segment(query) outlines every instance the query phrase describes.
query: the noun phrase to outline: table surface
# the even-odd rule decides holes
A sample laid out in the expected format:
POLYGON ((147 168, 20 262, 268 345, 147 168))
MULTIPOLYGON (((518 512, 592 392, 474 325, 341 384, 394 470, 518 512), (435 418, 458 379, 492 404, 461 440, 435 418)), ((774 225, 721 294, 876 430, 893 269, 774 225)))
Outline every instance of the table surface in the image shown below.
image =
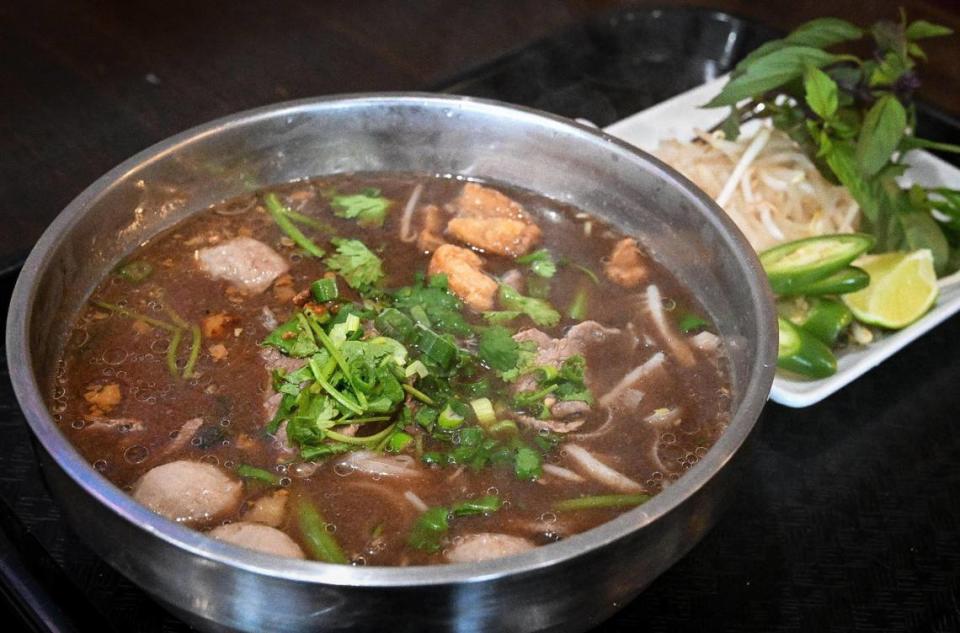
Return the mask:
MULTIPOLYGON (((482 3, 430 0, 416 3, 357 0, 348 3, 284 2, 118 2, 33 0, 0 6, 0 217, 0 270, 14 270, 39 233, 64 205, 95 178, 131 154, 182 129, 231 112, 281 100, 339 92, 418 89, 442 86, 465 70, 617 7, 621 3, 598 1, 498 0, 482 3)), ((942 325, 855 384, 813 408, 795 411, 770 404, 761 418, 753 463, 731 510, 704 541, 603 628, 607 630, 696 631, 960 631, 960 434, 956 429, 960 398, 960 320, 942 325)), ((66 606, 75 598, 107 594, 122 581, 102 564, 74 574, 68 549, 83 549, 75 539, 53 534, 62 528, 55 513, 26 526, 26 533, 0 538, 0 563, 5 563, 8 538, 36 540, 54 559, 34 569, 66 606)), ((48 501, 36 475, 22 421, 11 398, 5 365, 0 364, 0 428, 15 450, 3 455, 0 492, 13 511, 23 514, 48 501)), ((922 97, 947 112, 960 115, 960 68, 955 41, 930 45, 922 97)), ((788 28, 822 13, 822 3, 800 0, 785 5, 744 1, 705 2, 778 28, 788 28)), ((910 15, 960 27, 960 9, 953 0, 904 1, 910 15)), ((848 18, 895 16, 897 3, 835 0, 830 12, 848 18)), ((160 621, 164 616, 141 599, 119 605, 160 621)), ((0 277, 0 307, 7 305, 12 277, 0 277)), ((632 96, 623 97, 597 117, 621 112, 632 96)), ((78 616, 88 624, 110 613, 78 616)), ((152 630, 180 630, 166 622, 152 630)))

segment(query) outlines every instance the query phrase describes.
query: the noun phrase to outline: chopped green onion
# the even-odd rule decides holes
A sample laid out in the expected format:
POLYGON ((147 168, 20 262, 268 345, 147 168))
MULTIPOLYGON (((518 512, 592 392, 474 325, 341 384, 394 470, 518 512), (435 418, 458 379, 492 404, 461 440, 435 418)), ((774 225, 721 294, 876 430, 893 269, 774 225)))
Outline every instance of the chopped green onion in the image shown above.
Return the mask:
POLYGON ((487 426, 496 422, 496 414, 492 403, 489 398, 483 398, 474 399, 470 403, 473 410, 478 420, 482 426, 487 426))
POLYGON ((298 521, 301 532, 308 550, 315 558, 324 562, 339 564, 348 564, 348 559, 328 529, 328 524, 316 508, 308 502, 303 500, 299 503, 298 512, 298 521))
POLYGON ((426 394, 411 385, 404 383, 402 386, 405 391, 419 400, 429 405, 436 405, 435 401, 426 394))
POLYGON ((587 286, 580 286, 576 292, 575 296, 568 309, 567 316, 572 319, 579 321, 586 319, 587 313, 589 290, 587 286))
POLYGON ((448 517, 449 513, 448 509, 443 507, 433 507, 422 513, 415 523, 408 537, 408 544, 412 547, 429 552, 436 552, 440 550, 440 542, 449 529, 448 517))
POLYGON ((271 485, 279 485, 280 477, 274 473, 267 470, 244 464, 239 464, 236 469, 237 473, 240 477, 258 480, 271 485))
POLYGON ((407 433, 402 431, 399 431, 392 434, 389 438, 386 444, 386 450, 389 452, 399 453, 413 441, 413 437, 407 433))
POLYGON ((457 517, 467 516, 471 516, 490 513, 499 510, 502 504, 498 496, 492 495, 487 495, 479 498, 470 499, 456 503, 450 508, 450 513, 457 517))
POLYGON ((519 430, 515 422, 511 420, 501 420, 492 425, 487 429, 490 434, 495 435, 507 432, 513 435, 518 435, 519 430))
POLYGON ((464 416, 457 414, 448 403, 439 416, 438 421, 439 426, 444 429, 449 430, 457 428, 463 424, 464 420, 464 416))
POLYGON ((600 285, 599 279, 595 272, 588 268, 582 265, 573 262, 569 262, 569 265, 579 270, 584 274, 590 278, 592 282, 596 285, 600 285))
POLYGON ((420 324, 417 324, 418 335, 417 340, 417 344, 422 354, 444 369, 449 369, 452 364, 456 359, 457 355, 457 347, 447 339, 420 324))
POLYGON ((681 317, 678 323, 678 328, 681 333, 686 334, 705 327, 709 325, 707 321, 698 315, 693 313, 687 313, 681 317))
POLYGON ((611 494, 609 495, 586 496, 562 501, 558 502, 553 505, 554 510, 559 511, 573 511, 589 509, 610 508, 618 508, 638 506, 649 500, 652 496, 645 494, 611 494))
POLYGON ((180 376, 178 367, 177 366, 177 355, 182 337, 182 329, 177 329, 173 331, 173 335, 167 349, 166 360, 168 369, 174 378, 178 378, 180 376))
POLYGON ((409 341, 413 333, 414 327, 413 321, 407 316, 395 308, 386 308, 375 318, 375 325, 378 330, 385 335, 401 341, 409 341))
POLYGON ((424 378, 429 375, 429 371, 425 365, 420 360, 416 360, 407 365, 404 371, 405 377, 409 378, 414 375, 424 378))
POLYGON ((299 246, 305 251, 311 255, 319 258, 325 256, 325 251, 317 245, 305 235, 300 230, 291 220, 288 215, 288 209, 280 201, 275 193, 268 193, 264 198, 265 205, 273 218, 282 231, 299 246))
POLYGON ((310 287, 311 293, 316 301, 321 302, 333 301, 339 297, 339 290, 335 278, 323 278, 313 282, 310 287))
POLYGON ((152 326, 157 327, 172 332, 178 330, 177 326, 171 324, 130 310, 122 306, 105 302, 97 301, 91 301, 92 304, 96 306, 132 319, 142 321, 152 326))
POLYGON ((197 360, 199 356, 202 338, 200 327, 195 324, 190 327, 192 338, 191 348, 187 363, 183 372, 183 378, 188 379, 192 377, 197 360))

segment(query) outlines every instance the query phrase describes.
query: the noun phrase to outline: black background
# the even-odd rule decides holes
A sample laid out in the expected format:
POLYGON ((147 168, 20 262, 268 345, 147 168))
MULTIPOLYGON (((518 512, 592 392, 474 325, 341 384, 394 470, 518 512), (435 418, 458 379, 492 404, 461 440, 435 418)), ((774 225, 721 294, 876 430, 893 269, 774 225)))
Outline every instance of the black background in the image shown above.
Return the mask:
MULTIPOLYGON (((753 457, 732 507, 705 540, 599 631, 960 631, 960 431, 960 321, 953 319, 934 330, 849 387, 816 406, 798 411, 768 404, 757 427, 753 457)), ((725 15, 693 10, 636 11, 596 18, 483 67, 414 87, 405 76, 381 78, 384 88, 424 87, 503 99, 607 124, 724 72, 736 59, 771 35, 767 30, 725 15)), ((83 81, 56 63, 37 60, 37 73, 51 73, 49 110, 20 113, 27 127, 12 126, 19 147, 34 146, 21 156, 23 180, 16 183, 7 169, 0 213, 2 267, 12 268, 53 213, 34 209, 31 200, 63 204, 108 167, 103 157, 116 161, 179 129, 170 127, 254 105, 272 90, 275 100, 312 94, 272 79, 238 43, 233 59, 249 63, 252 76, 237 79, 252 92, 248 99, 229 94, 223 68, 179 69, 184 76, 211 77, 209 113, 176 109, 176 94, 152 102, 150 92, 178 82, 175 54, 166 61, 159 85, 143 78, 130 100, 84 92, 83 81), (67 128, 60 109, 91 118, 89 133, 67 128), (51 147, 62 133, 73 142, 63 148, 51 147), (30 170, 39 160, 49 169, 43 174, 30 170), (53 166, 58 151, 70 159, 53 166), (80 160, 86 152, 97 160, 80 160)), ((182 631, 187 629, 87 550, 65 526, 45 490, 31 450, 28 431, 13 398, 4 360, 0 371, 0 586, 8 616, 36 630, 182 631)), ((925 111, 925 134, 947 140, 960 131, 949 118, 925 111)), ((289 37, 274 53, 315 73, 324 52, 305 60, 289 37)), ((0 304, 7 305, 14 276, 0 275, 0 304)), ((17 55, 16 36, 0 39, 0 55, 17 55)), ((286 29, 271 16, 263 23, 268 37, 286 29)), ((240 9, 233 20, 257 20, 240 9)))

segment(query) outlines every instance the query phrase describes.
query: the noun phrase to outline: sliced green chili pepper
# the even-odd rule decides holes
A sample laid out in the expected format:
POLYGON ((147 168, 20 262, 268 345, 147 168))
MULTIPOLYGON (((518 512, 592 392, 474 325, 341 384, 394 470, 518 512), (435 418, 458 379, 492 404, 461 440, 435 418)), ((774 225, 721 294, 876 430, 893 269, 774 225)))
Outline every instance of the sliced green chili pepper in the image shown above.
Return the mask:
POLYGON ((783 296, 794 295, 808 295, 806 296, 833 294, 843 294, 859 290, 868 286, 870 282, 870 275, 861 269, 853 266, 848 266, 832 273, 826 277, 806 285, 799 286, 788 292, 778 293, 783 296))
POLYGON ((776 294, 797 294, 797 289, 811 284, 827 277, 836 271, 847 266, 859 256, 870 249, 875 244, 875 238, 867 234, 851 233, 812 237, 794 241, 774 247, 761 253, 759 257, 773 289, 776 294))
POLYGON ((779 330, 778 367, 805 376, 813 378, 823 378, 836 373, 836 358, 828 347, 821 341, 813 335, 802 329, 795 326, 789 321, 781 317, 778 318, 779 330))
POLYGON ((796 301, 782 302, 777 306, 781 315, 795 325, 812 334, 829 346, 833 346, 841 333, 852 323, 853 317, 851 312, 845 304, 834 299, 814 297, 796 301))

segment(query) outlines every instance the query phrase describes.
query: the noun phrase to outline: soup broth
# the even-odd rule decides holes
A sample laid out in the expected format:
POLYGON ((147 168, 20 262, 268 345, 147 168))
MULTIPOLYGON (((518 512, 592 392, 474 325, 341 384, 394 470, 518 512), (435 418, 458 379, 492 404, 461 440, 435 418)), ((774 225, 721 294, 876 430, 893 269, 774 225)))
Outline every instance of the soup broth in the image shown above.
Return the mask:
POLYGON ((156 512, 230 542, 283 556, 367 565, 403 565, 477 561, 517 553, 590 529, 644 502, 674 481, 706 453, 730 420, 730 400, 722 344, 697 301, 632 239, 582 211, 527 191, 455 178, 408 174, 328 176, 260 191, 216 205, 143 244, 102 281, 76 319, 48 402, 63 432, 99 472, 156 512))

